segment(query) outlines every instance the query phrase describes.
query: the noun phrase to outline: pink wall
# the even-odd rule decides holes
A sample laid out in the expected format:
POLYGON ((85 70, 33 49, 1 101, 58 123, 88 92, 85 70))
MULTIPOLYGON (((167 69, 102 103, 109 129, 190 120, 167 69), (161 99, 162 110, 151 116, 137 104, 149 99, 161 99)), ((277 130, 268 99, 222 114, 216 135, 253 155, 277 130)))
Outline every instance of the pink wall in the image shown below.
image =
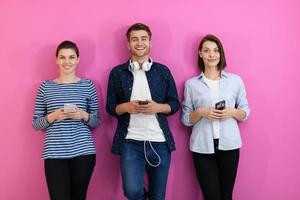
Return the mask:
MULTIPOLYGON (((129 56, 124 35, 128 25, 139 21, 148 24, 153 32, 153 40, 152 57, 157 61, 167 64, 175 77, 181 100, 183 96, 183 84, 185 80, 197 74, 196 63, 197 48, 200 37, 208 33, 217 34, 223 42, 227 57, 229 71, 241 74, 247 87, 249 100, 252 110, 250 119, 240 126, 244 143, 241 153, 240 165, 234 195, 235 199, 244 200, 293 200, 300 199, 300 179, 299 132, 300 64, 299 50, 300 42, 300 2, 296 0, 263 0, 259 1, 219 0, 162 1, 156 0, 149 1, 111 0, 44 1, 26 0, 28 1, 0 0, 0 45, 1 71, 0 88, 1 132, 0 147, 1 156, 0 167, 0 200, 39 200, 48 199, 42 161, 40 157, 43 141, 43 133, 32 130, 31 121, 36 93, 41 80, 54 78, 57 72, 54 60, 55 46, 65 38, 78 42, 81 52, 80 74, 95 81, 100 99, 102 119, 102 126, 93 132, 97 149, 97 162, 88 193, 88 200, 123 200, 119 170, 118 157, 110 154, 110 150, 115 122, 104 110, 108 74, 112 67, 127 60, 129 56)), ((177 146, 177 150, 173 155, 167 191, 167 200, 189 200, 202 199, 192 164, 191 154, 188 149, 190 131, 180 124, 180 111, 170 120, 177 146)))

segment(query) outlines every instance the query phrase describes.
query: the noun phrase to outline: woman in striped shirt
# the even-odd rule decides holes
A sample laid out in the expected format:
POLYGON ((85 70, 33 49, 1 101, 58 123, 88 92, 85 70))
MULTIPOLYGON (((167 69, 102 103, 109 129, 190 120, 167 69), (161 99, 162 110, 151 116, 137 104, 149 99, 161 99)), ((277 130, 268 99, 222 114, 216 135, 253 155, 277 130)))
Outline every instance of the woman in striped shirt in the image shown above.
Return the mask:
POLYGON ((42 158, 44 161, 45 173, 49 192, 51 200, 85 200, 87 189, 96 162, 95 147, 90 129, 97 127, 99 123, 98 102, 95 86, 91 80, 79 78, 76 73, 76 68, 79 62, 79 50, 74 42, 64 41, 57 47, 56 54, 56 60, 59 70, 59 76, 53 80, 47 80, 42 82, 38 91, 36 98, 35 111, 33 117, 33 125, 35 129, 40 130, 46 129, 42 158))

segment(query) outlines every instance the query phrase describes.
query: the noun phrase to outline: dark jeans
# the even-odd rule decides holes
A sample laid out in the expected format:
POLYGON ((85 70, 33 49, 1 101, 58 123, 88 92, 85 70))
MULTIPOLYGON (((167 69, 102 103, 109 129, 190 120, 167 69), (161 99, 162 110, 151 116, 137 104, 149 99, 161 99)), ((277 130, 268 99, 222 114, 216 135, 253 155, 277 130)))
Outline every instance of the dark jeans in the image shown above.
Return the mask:
POLYGON ((91 176, 95 165, 96 160, 96 156, 94 155, 89 155, 81 156, 69 159, 45 159, 44 163, 46 179, 47 181, 48 189, 51 200, 86 200, 86 194, 91 176))
MULTIPOLYGON (((167 180, 171 157, 171 154, 168 149, 166 142, 151 142, 154 149, 157 152, 161 159, 161 162, 159 166, 155 167, 152 166, 146 161, 144 153, 144 141, 126 140, 123 147, 121 154, 121 160, 120 160, 124 194, 129 200, 143 200, 147 198, 150 200, 165 200, 165 195, 167 180), (145 171, 148 176, 148 180, 149 184, 148 193, 146 193, 144 186, 144 179, 145 171)), ((151 164, 156 164, 160 161, 157 156, 152 149, 148 141, 146 145, 147 158, 151 164)))
POLYGON ((232 150, 226 151, 222 151, 217 149, 218 145, 215 139, 215 154, 202 154, 193 152, 194 162, 199 183, 204 196, 206 200, 232 200, 232 194, 236 176, 239 159, 239 149, 232 150))

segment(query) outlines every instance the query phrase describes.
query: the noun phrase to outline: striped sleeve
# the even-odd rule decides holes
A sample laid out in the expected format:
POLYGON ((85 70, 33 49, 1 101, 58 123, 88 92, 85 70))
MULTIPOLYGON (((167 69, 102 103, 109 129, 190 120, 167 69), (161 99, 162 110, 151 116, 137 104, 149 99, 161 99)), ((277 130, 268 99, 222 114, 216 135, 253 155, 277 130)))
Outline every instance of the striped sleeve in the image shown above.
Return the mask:
POLYGON ((33 126, 36 130, 40 130, 45 129, 49 126, 49 122, 47 120, 46 115, 47 111, 46 106, 44 99, 44 96, 45 82, 43 82, 40 87, 37 94, 36 99, 35 105, 35 109, 32 122, 33 126))
POLYGON ((87 107, 87 111, 89 114, 89 119, 86 123, 89 127, 94 128, 98 126, 100 122, 99 111, 98 105, 98 101, 96 89, 94 84, 91 80, 89 87, 89 98, 87 103, 88 103, 87 107))

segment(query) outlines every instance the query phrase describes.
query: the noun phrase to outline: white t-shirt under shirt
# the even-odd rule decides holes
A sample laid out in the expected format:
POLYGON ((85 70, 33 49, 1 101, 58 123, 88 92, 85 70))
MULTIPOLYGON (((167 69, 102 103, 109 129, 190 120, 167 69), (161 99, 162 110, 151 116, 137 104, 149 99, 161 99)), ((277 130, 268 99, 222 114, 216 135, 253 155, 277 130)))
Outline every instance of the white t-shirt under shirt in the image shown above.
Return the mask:
MULTIPOLYGON (((130 120, 128 128, 128 133, 126 137, 126 139, 132 139, 142 141, 149 141, 162 142, 166 141, 162 130, 159 125, 156 115, 133 114, 130 115, 130 120)), ((151 95, 148 83, 146 76, 145 71, 141 70, 136 70, 138 71, 132 71, 134 78, 133 86, 132 90, 131 99, 129 100, 152 100, 151 95)))
MULTIPOLYGON (((219 80, 211 80, 203 76, 203 79, 204 81, 208 86, 210 88, 212 101, 212 107, 215 107, 215 105, 219 100, 220 102, 220 91, 219 80)), ((219 138, 220 130, 220 121, 218 120, 212 122, 213 134, 214 139, 218 139, 219 138)))

